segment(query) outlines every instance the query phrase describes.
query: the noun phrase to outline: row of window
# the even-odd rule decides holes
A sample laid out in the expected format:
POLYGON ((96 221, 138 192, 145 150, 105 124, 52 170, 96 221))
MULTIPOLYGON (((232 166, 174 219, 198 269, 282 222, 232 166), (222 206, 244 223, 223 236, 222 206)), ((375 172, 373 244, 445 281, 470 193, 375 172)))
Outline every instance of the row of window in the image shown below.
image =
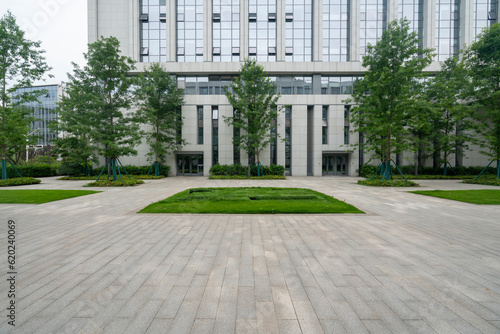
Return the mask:
MULTIPOLYGON (((184 89, 185 95, 225 95, 224 86, 230 90, 230 82, 235 78, 231 76, 177 76, 178 87, 184 89)), ((313 94, 313 83, 312 76, 278 76, 269 78, 277 84, 277 93, 284 95, 309 95, 313 94)), ((321 76, 321 95, 352 94, 354 84, 360 77, 344 76, 321 76)))
MULTIPOLYGON (((313 5, 311 0, 285 0, 283 17, 285 26, 284 37, 284 60, 296 62, 312 62, 313 5)), ((236 0, 213 1, 212 8, 212 62, 239 62, 241 53, 240 35, 240 1, 236 0)), ((350 61, 350 31, 351 25, 350 0, 324 0, 322 6, 322 61, 350 61)), ((248 0, 248 55, 260 61, 276 61, 277 22, 278 18, 276 0, 248 0)), ((202 62, 204 51, 203 41, 204 35, 203 0, 178 0, 176 6, 177 43, 176 52, 178 62, 202 62)), ((141 62, 166 61, 166 26, 167 20, 165 0, 142 0, 140 17, 141 25, 141 62)), ((460 0, 436 0, 436 37, 435 44, 439 62, 458 51, 460 44, 460 0)), ((376 44, 387 24, 387 0, 360 0, 359 24, 360 34, 360 55, 365 55, 368 44, 376 44)), ((410 29, 419 33, 421 45, 423 40, 423 8, 424 0, 398 0, 398 18, 406 17, 410 22, 410 29)), ((485 27, 497 22, 497 14, 498 0, 474 0, 474 37, 485 27)))

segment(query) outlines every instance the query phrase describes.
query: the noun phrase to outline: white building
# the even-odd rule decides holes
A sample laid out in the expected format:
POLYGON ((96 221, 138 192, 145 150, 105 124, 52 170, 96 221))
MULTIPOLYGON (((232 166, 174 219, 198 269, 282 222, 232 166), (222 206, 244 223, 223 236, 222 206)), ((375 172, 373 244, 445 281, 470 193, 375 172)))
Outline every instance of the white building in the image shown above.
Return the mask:
MULTIPOLYGON (((362 75, 361 58, 368 43, 374 44, 389 21, 403 17, 410 19, 412 28, 420 33, 422 46, 436 49, 437 57, 427 71, 439 70, 439 62, 458 51, 465 44, 470 44, 482 28, 497 22, 499 0, 213 0, 88 0, 89 44, 101 37, 114 36, 120 41, 123 54, 137 61, 137 70, 142 71, 149 62, 161 62, 167 70, 178 77, 179 83, 186 90, 186 103, 182 110, 184 118, 183 136, 189 144, 166 161, 176 175, 207 174, 213 164, 247 163, 246 153, 235 151, 232 143, 233 129, 224 122, 222 116, 231 116, 234 110, 223 94, 222 86, 238 73, 244 58, 256 58, 276 82, 282 95, 278 104, 290 106, 279 118, 277 131, 286 141, 278 141, 263 153, 261 159, 263 164, 275 163, 285 166, 290 175, 355 175, 360 165, 367 161, 367 155, 348 145, 358 142, 360 136, 351 134, 348 119, 349 108, 342 101, 349 97, 354 78, 362 75)), ((146 165, 147 147, 143 143, 137 157, 123 158, 124 163, 146 165)), ((484 165, 488 159, 471 152, 463 163, 469 165, 484 165)))

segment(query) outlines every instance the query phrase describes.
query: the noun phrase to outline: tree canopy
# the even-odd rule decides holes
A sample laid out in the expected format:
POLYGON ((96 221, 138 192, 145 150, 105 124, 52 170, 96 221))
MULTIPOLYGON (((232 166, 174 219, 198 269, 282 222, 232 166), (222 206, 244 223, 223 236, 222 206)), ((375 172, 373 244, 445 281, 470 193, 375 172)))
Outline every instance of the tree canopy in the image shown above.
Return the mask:
POLYGON ((139 104, 138 119, 149 127, 144 131, 144 135, 150 147, 148 155, 148 159, 156 162, 164 162, 166 155, 176 150, 180 150, 185 142, 179 135, 183 122, 181 115, 181 108, 184 103, 184 90, 177 87, 177 81, 157 63, 154 63, 140 76, 137 84, 136 95, 139 104))
POLYGON ((500 24, 496 23, 489 28, 484 29, 477 39, 466 51, 464 55, 464 61, 470 77, 471 83, 471 88, 466 92, 465 96, 475 109, 475 113, 474 117, 477 121, 477 131, 480 135, 480 142, 482 149, 481 153, 489 157, 493 160, 500 160, 500 24))
POLYGON ((31 41, 25 38, 25 33, 17 24, 14 16, 8 11, 0 20, 0 79, 1 83, 0 98, 1 102, 0 111, 1 122, 0 135, 0 143, 2 159, 2 179, 7 178, 6 167, 6 161, 9 150, 18 147, 17 150, 26 145, 30 129, 31 118, 27 117, 30 113, 26 108, 22 107, 22 102, 35 101, 44 91, 35 91, 30 93, 14 94, 18 88, 23 87, 30 87, 35 80, 41 79, 51 68, 45 63, 44 50, 40 49, 40 42, 31 41), (14 100, 10 97, 14 95, 14 100))
POLYGON ((66 91, 67 96, 62 99, 60 111, 60 129, 65 131, 67 135, 66 146, 69 154, 75 155, 80 159, 88 159, 95 149, 100 156, 106 157, 110 161, 115 161, 118 157, 138 154, 134 148, 140 141, 139 126, 136 121, 133 112, 125 112, 132 106, 133 96, 131 89, 135 79, 130 76, 129 72, 134 69, 134 62, 131 58, 121 55, 119 47, 119 42, 115 37, 101 38, 95 42, 88 45, 88 51, 84 56, 87 63, 82 69, 75 63, 73 74, 69 74, 69 80, 66 91))
POLYGON ((382 161, 389 162, 391 158, 391 154, 401 152, 408 149, 414 149, 410 140, 408 124, 409 117, 421 101, 422 82, 425 76, 423 69, 432 62, 432 50, 419 48, 419 40, 416 32, 410 32, 409 22, 405 19, 390 22, 381 37, 375 45, 368 45, 362 64, 366 69, 365 76, 355 84, 352 99, 347 100, 348 103, 352 101, 357 105, 352 109, 351 120, 356 132, 363 132, 365 141, 363 149, 374 152, 382 161))
POLYGON ((260 163, 260 153, 271 141, 275 140, 276 136, 271 130, 280 111, 277 105, 280 95, 276 93, 276 84, 270 79, 262 66, 256 63, 256 60, 246 59, 241 68, 239 74, 231 84, 229 88, 225 87, 225 94, 235 111, 233 116, 225 117, 225 122, 230 125, 241 130, 239 138, 233 139, 233 143, 240 149, 242 149, 248 154, 250 163, 250 157, 255 155, 257 163, 260 163))

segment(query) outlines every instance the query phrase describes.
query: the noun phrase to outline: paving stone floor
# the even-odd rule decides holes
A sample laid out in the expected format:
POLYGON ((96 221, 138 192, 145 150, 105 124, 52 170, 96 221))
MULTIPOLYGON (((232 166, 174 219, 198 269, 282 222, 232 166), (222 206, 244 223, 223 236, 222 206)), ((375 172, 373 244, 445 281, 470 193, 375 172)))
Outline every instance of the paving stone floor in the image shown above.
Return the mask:
MULTIPOLYGON (((481 206, 411 194, 404 188, 373 188, 356 185, 357 177, 291 177, 287 180, 258 181, 252 180, 209 180, 204 177, 174 177, 152 181, 134 188, 101 188, 103 193, 38 205, 0 204, 0 246, 3 254, 0 284, 0 333, 287 333, 500 333, 500 206, 481 206), (220 215, 136 214, 141 208, 187 188, 204 186, 266 186, 310 188, 333 196, 356 206, 367 214, 325 215, 220 215), (15 220, 17 227, 17 267, 16 330, 7 324, 7 219, 15 220)), ((423 189, 476 189, 489 187, 463 184, 451 180, 437 181, 419 181, 423 189)), ((42 184, 20 188, 79 189, 87 181, 59 181, 54 178, 44 178, 42 184)))

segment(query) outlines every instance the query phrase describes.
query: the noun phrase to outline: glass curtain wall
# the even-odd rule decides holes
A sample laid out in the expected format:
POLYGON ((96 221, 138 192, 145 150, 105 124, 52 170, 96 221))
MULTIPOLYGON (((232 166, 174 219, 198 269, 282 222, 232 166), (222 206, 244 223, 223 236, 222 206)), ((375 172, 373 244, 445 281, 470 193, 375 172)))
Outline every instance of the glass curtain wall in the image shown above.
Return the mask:
POLYGON ((285 27, 286 31, 285 36, 285 61, 292 62, 312 62, 312 0, 286 0, 285 11, 285 27))
POLYGON ((387 25, 387 0, 360 0, 360 55, 363 56, 366 52, 366 47, 368 44, 375 45, 377 41, 382 35, 383 30, 385 30, 387 25))
POLYGON ((277 29, 276 22, 277 13, 276 8, 276 0, 249 0, 249 57, 254 58, 258 61, 267 62, 276 62, 276 33, 277 29))
POLYGON ((213 62, 238 62, 240 58, 240 0, 213 0, 213 62))
POLYGON ((323 61, 349 61, 349 14, 350 0, 323 0, 323 61))
POLYGON ((410 22, 410 31, 418 32, 420 44, 418 45, 423 48, 423 0, 398 0, 398 19, 405 18, 410 22))
POLYGON ((140 11, 141 39, 140 58, 141 62, 166 62, 166 0, 141 0, 140 11))
POLYGON ((177 0, 177 62, 203 62, 203 0, 177 0))
POLYGON ((474 0, 474 40, 477 35, 481 33, 482 29, 489 27, 498 21, 497 12, 498 0, 474 0))
POLYGON ((437 61, 443 61, 449 57, 456 54, 459 50, 460 28, 460 0, 436 0, 436 47, 437 61))

